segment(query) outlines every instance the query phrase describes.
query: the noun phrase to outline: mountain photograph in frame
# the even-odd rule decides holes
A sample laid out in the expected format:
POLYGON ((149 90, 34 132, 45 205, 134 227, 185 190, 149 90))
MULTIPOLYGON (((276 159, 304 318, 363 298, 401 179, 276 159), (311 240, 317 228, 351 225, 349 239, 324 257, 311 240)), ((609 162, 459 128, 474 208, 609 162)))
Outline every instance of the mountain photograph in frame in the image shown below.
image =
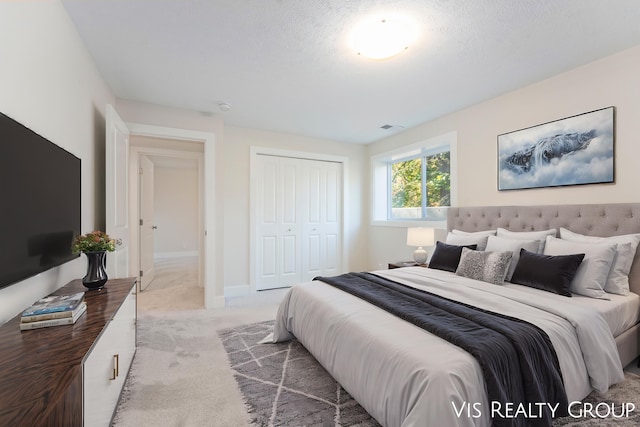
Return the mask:
POLYGON ((614 182, 614 106, 503 134, 498 135, 498 190, 524 189, 614 182))

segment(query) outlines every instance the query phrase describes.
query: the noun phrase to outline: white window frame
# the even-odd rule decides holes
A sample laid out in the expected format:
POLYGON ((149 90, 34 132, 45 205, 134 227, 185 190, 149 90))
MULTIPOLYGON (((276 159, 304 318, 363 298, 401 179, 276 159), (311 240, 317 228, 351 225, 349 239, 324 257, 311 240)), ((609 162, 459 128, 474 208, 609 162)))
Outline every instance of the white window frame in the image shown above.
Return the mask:
POLYGON ((420 219, 413 220, 409 219, 405 220, 391 219, 391 208, 389 167, 390 163, 431 155, 448 148, 450 155, 450 190, 451 206, 455 206, 457 202, 457 132, 454 131, 413 144, 376 155, 371 157, 372 183, 372 225, 406 227, 419 225, 437 228, 446 228, 446 219, 437 221, 420 219))

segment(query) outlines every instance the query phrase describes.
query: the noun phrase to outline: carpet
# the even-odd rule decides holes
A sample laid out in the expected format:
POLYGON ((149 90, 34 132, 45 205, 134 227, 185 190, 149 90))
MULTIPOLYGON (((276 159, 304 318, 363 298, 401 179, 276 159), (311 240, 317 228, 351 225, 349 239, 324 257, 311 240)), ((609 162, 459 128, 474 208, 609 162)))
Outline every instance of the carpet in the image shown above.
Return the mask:
MULTIPOLYGON (((232 371, 244 398, 252 425, 261 426, 380 426, 329 374, 296 339, 285 343, 258 344, 273 329, 273 321, 236 327, 218 332, 228 356, 232 371)), ((554 420, 553 427, 604 426, 632 427, 640 425, 640 377, 632 373, 625 373, 625 379, 622 383, 612 386, 607 393, 601 394, 593 392, 578 406, 573 407, 572 414, 577 417, 579 410, 592 405, 595 418, 588 415, 579 418, 570 416, 554 420), (633 403, 636 409, 627 416, 620 417, 623 405, 633 403), (599 417, 608 413, 608 418, 599 417)))
POLYGON ((244 397, 252 424, 259 426, 355 426, 366 427, 379 425, 328 373, 308 352, 298 341, 294 340, 286 343, 270 344, 257 344, 273 329, 273 321, 238 327, 218 332, 224 347, 227 352, 234 376, 244 397))

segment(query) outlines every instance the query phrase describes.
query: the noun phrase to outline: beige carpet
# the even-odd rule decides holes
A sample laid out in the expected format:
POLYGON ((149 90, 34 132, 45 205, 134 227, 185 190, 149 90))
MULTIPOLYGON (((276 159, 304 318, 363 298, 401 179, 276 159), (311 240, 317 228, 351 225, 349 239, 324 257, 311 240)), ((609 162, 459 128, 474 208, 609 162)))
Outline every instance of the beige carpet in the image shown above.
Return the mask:
POLYGON ((217 331, 245 324, 274 319, 278 305, 287 289, 264 291, 243 297, 227 298, 225 309, 203 310, 203 297, 193 290, 198 290, 197 280, 193 280, 197 264, 191 259, 169 259, 158 261, 156 277, 149 287, 138 295, 138 346, 135 358, 112 424, 117 427, 176 426, 184 427, 221 426, 243 426, 248 424, 247 412, 217 331))

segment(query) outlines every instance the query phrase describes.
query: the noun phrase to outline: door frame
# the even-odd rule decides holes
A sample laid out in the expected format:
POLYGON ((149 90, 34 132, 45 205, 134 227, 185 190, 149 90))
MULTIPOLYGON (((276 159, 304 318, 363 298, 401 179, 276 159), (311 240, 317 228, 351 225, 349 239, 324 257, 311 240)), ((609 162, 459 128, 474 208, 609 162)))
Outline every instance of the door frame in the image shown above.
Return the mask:
POLYGON ((141 150, 131 150, 130 168, 135 172, 131 174, 135 184, 131 183, 131 188, 135 193, 130 195, 129 203, 135 210, 135 215, 131 215, 131 221, 134 221, 136 226, 132 228, 132 241, 137 247, 129 253, 135 257, 135 265, 139 271, 138 254, 138 187, 138 153, 142 152, 156 154, 163 154, 159 151, 198 154, 202 157, 199 162, 200 196, 201 208, 200 212, 201 222, 200 245, 202 284, 204 288, 204 307, 208 309, 225 307, 224 291, 216 292, 216 274, 214 270, 216 263, 216 251, 215 180, 215 133, 157 126, 138 123, 126 123, 132 136, 143 136, 203 143, 203 153, 174 150, 152 149, 148 147, 136 147, 141 150))
MULTIPOLYGON (((130 152, 131 156, 130 163, 131 189, 130 187, 131 236, 132 248, 136 253, 132 252, 130 258, 132 265, 138 266, 136 272, 139 270, 140 260, 140 237, 138 221, 140 217, 140 206, 141 202, 140 195, 140 177, 139 170, 141 157, 148 156, 193 159, 197 161, 198 184, 199 188, 198 195, 198 249, 199 255, 198 282, 199 286, 204 286, 204 276, 205 268, 204 263, 205 255, 204 251, 205 241, 204 202, 204 152, 188 151, 140 146, 130 145, 130 152)), ((139 135, 135 133, 131 135, 134 137, 139 135)))
POLYGON ((341 217, 342 270, 344 272, 348 265, 349 241, 348 237, 346 220, 348 217, 348 208, 347 204, 348 196, 348 157, 319 153, 274 148, 257 146, 250 146, 250 227, 250 260, 249 264, 250 268, 250 283, 248 291, 250 294, 256 292, 256 280, 257 268, 256 264, 257 240, 258 233, 257 229, 256 202, 258 185, 256 172, 257 168, 257 155, 265 155, 322 161, 330 161, 342 164, 342 186, 341 217))

